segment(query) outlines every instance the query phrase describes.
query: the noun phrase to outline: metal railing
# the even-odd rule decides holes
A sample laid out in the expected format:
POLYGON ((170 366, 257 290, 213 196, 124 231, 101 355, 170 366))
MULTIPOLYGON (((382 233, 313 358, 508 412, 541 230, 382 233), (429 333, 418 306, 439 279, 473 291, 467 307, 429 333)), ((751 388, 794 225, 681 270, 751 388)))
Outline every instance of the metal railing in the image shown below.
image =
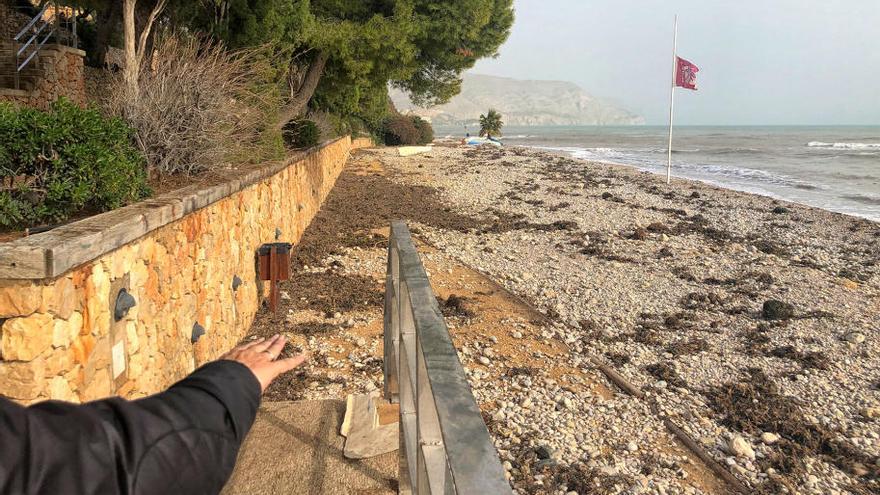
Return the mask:
POLYGON ((385 301, 384 336, 384 359, 385 397, 400 404, 399 492, 403 494, 438 494, 483 495, 511 494, 511 489, 467 380, 425 271, 405 222, 392 222, 389 240, 385 301))
POLYGON ((43 7, 13 39, 14 77, 15 89, 20 89, 21 72, 30 64, 50 38, 55 37, 58 43, 76 48, 78 44, 76 14, 74 9, 64 7, 58 2, 47 2, 43 7), (66 11, 69 15, 65 16, 66 11))

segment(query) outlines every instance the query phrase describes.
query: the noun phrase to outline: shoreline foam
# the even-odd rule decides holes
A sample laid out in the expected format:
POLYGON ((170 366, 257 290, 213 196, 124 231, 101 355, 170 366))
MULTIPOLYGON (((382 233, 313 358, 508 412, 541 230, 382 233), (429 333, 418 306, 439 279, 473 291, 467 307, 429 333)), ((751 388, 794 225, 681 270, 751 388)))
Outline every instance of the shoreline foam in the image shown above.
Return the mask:
MULTIPOLYGON (((762 188, 756 185, 740 185, 719 179, 693 177, 676 173, 676 167, 673 163, 672 179, 698 182, 729 190, 768 197, 777 200, 830 212, 868 220, 880 223, 880 211, 876 215, 859 211, 854 211, 840 207, 836 209, 819 206, 762 188)), ((658 170, 647 164, 641 164, 629 163, 578 156, 574 148, 563 148, 555 147, 514 145, 543 151, 588 163, 593 163, 625 167, 661 176, 665 175, 665 171, 658 170)), ((829 190, 828 186, 810 184, 793 177, 788 177, 773 175, 775 182, 785 184, 797 189, 808 190, 829 190)), ((874 197, 862 194, 841 195, 841 197, 870 206, 880 206, 880 196, 874 197)), ((771 176, 771 173, 762 170, 739 167, 738 170, 749 171, 754 174, 771 176)), ((701 168, 712 169, 720 166, 708 165, 701 168)), ((732 170, 728 166, 725 170, 732 170)))

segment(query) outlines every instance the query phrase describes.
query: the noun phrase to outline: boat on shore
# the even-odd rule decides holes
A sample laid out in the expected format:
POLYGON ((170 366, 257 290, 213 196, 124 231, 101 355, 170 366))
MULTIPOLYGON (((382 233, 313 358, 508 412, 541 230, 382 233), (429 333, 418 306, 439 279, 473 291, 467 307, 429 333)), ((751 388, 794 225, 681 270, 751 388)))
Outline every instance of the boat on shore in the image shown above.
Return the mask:
POLYGON ((469 137, 464 139, 464 144, 477 146, 484 145, 503 146, 503 142, 495 138, 489 137, 469 137))

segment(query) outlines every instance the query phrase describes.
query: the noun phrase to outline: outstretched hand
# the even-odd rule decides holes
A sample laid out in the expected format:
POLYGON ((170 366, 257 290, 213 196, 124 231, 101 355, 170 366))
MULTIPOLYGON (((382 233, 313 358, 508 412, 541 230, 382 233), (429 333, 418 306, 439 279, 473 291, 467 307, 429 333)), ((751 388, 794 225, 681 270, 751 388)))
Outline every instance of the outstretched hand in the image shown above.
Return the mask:
POLYGON ((303 354, 283 359, 277 359, 286 344, 286 338, 277 334, 269 339, 262 338, 237 346, 219 358, 240 362, 249 368, 254 374, 260 383, 263 392, 276 377, 299 366, 308 359, 308 354, 303 354))

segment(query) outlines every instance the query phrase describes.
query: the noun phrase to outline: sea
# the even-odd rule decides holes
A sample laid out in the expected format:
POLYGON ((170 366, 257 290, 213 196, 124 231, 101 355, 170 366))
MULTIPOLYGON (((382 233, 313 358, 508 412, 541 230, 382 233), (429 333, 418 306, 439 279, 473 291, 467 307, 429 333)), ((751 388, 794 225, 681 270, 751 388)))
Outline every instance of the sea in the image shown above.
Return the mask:
MULTIPOLYGON (((677 126, 674 130, 672 176, 697 180, 726 188, 754 193, 846 214, 880 221, 880 126, 863 127, 763 126, 738 127, 722 126, 677 126)), ((658 174, 666 174, 668 129, 664 126, 575 126, 519 127, 509 126, 504 129, 503 143, 565 153, 575 158, 627 165, 658 174)), ((436 136, 460 137, 464 132, 463 128, 437 128, 436 136)))

